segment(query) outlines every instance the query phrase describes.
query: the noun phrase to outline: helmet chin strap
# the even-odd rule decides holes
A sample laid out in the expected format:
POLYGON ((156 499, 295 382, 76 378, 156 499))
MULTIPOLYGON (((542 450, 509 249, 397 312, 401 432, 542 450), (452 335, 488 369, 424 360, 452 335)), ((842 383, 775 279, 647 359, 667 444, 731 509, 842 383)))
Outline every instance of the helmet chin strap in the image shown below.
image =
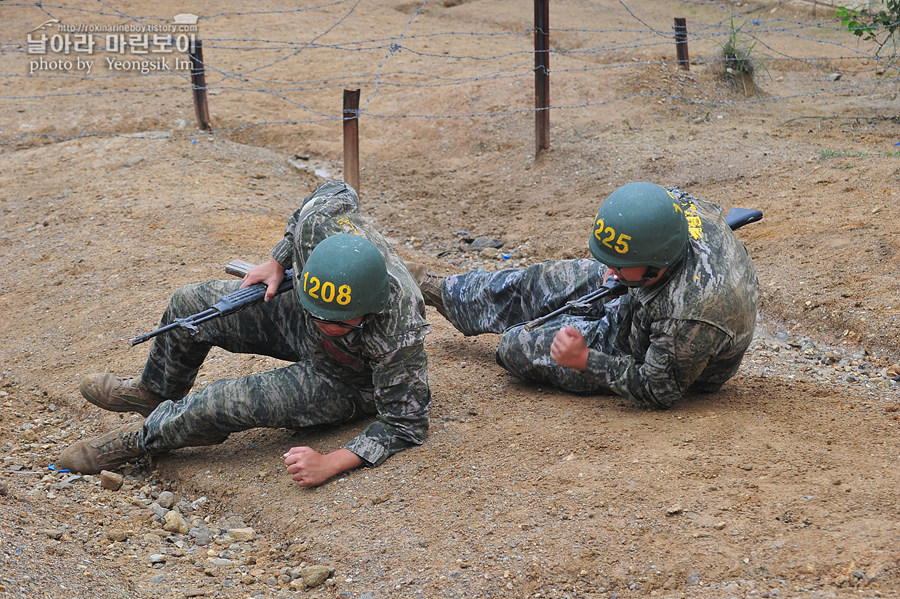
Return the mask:
MULTIPOLYGON (((650 282, 656 279, 663 269, 653 266, 649 266, 647 271, 641 279, 637 281, 631 281, 623 279, 619 276, 618 281, 623 285, 630 288, 644 287, 650 282)), ((680 255, 677 260, 666 268, 670 271, 678 266, 684 258, 685 252, 680 255)))
POLYGON ((659 276, 660 269, 656 267, 650 267, 642 278, 637 281, 632 281, 624 279, 619 275, 616 279, 623 285, 630 288, 635 288, 642 287, 659 276))

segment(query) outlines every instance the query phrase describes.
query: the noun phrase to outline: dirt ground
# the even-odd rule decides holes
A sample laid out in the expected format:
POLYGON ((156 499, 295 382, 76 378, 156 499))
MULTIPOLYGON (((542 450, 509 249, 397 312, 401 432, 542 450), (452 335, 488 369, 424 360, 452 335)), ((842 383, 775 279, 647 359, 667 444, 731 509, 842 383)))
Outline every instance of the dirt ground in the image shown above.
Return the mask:
MULTIPOLYGON (((0 200, 0 597, 490 597, 900 597, 900 366, 900 300, 896 278, 900 249, 898 81, 848 35, 818 27, 825 17, 779 4, 648 2, 553 2, 551 104, 551 143, 550 149, 534 159, 533 83, 529 73, 531 3, 445 0, 424 6, 399 0, 368 5, 339 2, 300 11, 269 3, 204 2, 200 31, 205 43, 213 134, 197 133, 186 78, 108 72, 29 75, 24 35, 51 17, 67 23, 119 23, 127 14, 169 18, 186 9, 176 2, 82 2, 52 7, 13 4, 0 7, 0 200), (250 430, 219 446, 184 450, 122 469, 125 484, 55 472, 51 465, 65 445, 136 417, 102 412, 82 400, 76 382, 89 372, 139 373, 148 348, 126 340, 155 326, 170 294, 182 284, 217 277, 230 259, 264 260, 298 201, 329 177, 341 177, 340 89, 362 87, 360 186, 363 209, 408 259, 424 261, 441 272, 516 267, 547 259, 586 256, 589 225, 601 199, 633 179, 676 185, 725 207, 761 208, 765 219, 740 231, 762 279, 759 334, 738 375, 717 394, 689 397, 668 412, 646 411, 615 397, 580 397, 515 381, 494 363, 495 335, 465 338, 429 308, 432 431, 427 444, 310 490, 293 487, 279 456, 290 446, 308 444, 324 452, 343 446, 365 423, 301 432, 250 430), (703 33, 727 31, 731 9, 790 31, 766 33, 754 51, 771 59, 757 75, 758 95, 734 88, 716 74, 717 39, 703 33), (672 64, 671 17, 685 16, 696 35, 689 73, 672 64), (501 251, 463 252, 461 239, 480 236, 503 240, 501 251), (273 49, 262 40, 316 41, 317 46, 273 49), (302 582, 311 565, 327 568, 327 581, 302 582), (169 523, 170 511, 185 517, 185 529, 169 523)), ((276 360, 212 352, 197 385, 278 366, 276 360)))

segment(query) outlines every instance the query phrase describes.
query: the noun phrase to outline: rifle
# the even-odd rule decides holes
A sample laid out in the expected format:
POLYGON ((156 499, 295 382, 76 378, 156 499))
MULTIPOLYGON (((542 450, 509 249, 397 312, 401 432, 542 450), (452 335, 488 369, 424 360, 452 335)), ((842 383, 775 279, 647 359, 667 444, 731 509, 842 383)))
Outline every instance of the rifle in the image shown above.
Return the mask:
MULTIPOLYGON (((177 328, 183 328, 195 335, 198 331, 198 325, 209 320, 233 313, 263 301, 268 287, 263 283, 257 283, 223 295, 212 307, 193 315, 183 318, 177 318, 171 323, 150 332, 142 334, 129 340, 131 346, 142 343, 158 335, 177 328)), ((225 266, 225 271, 229 274, 244 277, 254 264, 241 260, 234 260, 225 266)), ((293 270, 289 269, 284 272, 284 277, 277 290, 276 295, 293 289, 293 270)))
MULTIPOLYGON (((615 279, 610 278, 598 289, 579 298, 569 301, 559 308, 545 315, 527 322, 524 326, 525 330, 530 331, 556 317, 573 309, 584 309, 588 308, 597 301, 608 296, 614 296, 622 295, 627 291, 627 287, 615 279)), ((747 224, 761 220, 763 216, 762 212, 757 210, 738 208, 731 208, 725 218, 726 222, 732 230, 736 230, 747 224)))

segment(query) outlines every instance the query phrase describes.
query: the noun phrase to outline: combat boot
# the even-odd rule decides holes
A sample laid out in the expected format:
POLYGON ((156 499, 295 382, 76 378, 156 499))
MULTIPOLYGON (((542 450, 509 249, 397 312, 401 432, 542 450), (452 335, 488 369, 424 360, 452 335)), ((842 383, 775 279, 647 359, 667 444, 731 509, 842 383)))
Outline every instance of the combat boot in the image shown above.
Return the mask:
POLYGON ((143 424, 143 420, 128 424, 96 438, 79 441, 62 451, 57 462, 57 469, 65 469, 83 474, 97 474, 104 470, 114 469, 128 461, 140 457, 146 453, 139 447, 139 437, 143 424))
POLYGON ((446 318, 447 316, 442 294, 442 286, 446 278, 435 274, 427 270, 427 267, 423 264, 412 262, 406 263, 408 269, 418 284, 426 305, 435 307, 440 314, 446 318))
POLYGON ((135 412, 147 417, 161 403, 167 399, 149 390, 141 381, 139 377, 127 378, 121 378, 109 373, 89 375, 83 378, 80 384, 80 392, 87 401, 106 410, 118 412, 135 412))

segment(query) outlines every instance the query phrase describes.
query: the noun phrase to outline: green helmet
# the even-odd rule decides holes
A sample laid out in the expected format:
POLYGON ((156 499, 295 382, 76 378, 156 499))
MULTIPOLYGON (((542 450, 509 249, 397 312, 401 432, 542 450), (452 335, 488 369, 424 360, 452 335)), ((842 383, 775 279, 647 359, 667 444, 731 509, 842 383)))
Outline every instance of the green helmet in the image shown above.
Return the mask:
POLYGON ((675 263, 683 253, 688 240, 688 225, 680 204, 666 189, 656 184, 644 182, 634 182, 625 185, 612 192, 598 210, 589 244, 592 255, 605 265, 617 268, 648 266, 664 269, 675 263))
POLYGON ((340 233, 325 238, 311 252, 296 283, 303 307, 317 318, 338 321, 348 320, 367 314, 381 312, 387 306, 390 290, 390 284, 383 256, 373 243, 361 236, 354 234, 340 233))

